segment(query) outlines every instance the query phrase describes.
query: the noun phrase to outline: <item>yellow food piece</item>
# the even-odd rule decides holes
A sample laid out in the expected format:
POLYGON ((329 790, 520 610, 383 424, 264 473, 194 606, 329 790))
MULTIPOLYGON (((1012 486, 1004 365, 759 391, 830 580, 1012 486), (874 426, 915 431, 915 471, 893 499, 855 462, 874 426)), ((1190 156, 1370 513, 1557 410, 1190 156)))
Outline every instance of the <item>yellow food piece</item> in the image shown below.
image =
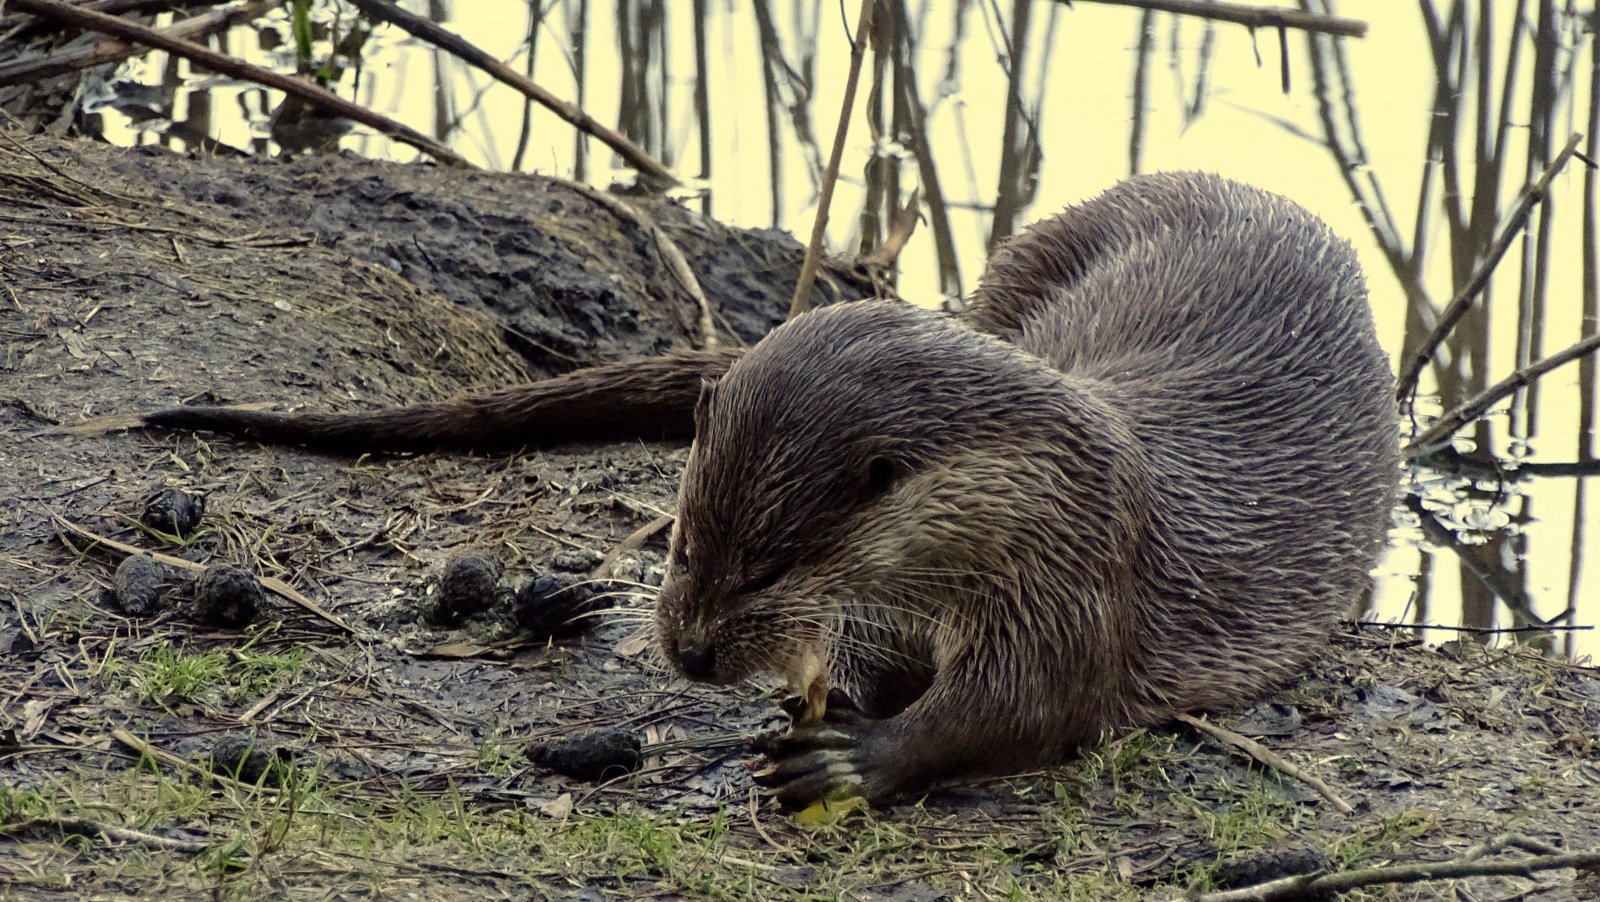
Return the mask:
POLYGON ((835 822, 855 810, 869 808, 868 804, 861 796, 849 796, 838 800, 825 800, 817 802, 795 815, 795 822, 800 825, 809 826, 820 826, 835 822))

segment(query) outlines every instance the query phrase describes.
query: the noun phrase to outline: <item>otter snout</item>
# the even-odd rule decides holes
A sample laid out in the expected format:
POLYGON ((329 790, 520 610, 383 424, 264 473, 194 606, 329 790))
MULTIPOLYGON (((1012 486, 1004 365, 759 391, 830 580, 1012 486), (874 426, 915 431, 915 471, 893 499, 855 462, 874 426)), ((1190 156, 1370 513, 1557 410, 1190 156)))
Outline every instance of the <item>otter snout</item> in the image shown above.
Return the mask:
POLYGON ((678 647, 674 662, 681 673, 690 679, 700 682, 716 682, 716 648, 709 643, 685 642, 678 647))

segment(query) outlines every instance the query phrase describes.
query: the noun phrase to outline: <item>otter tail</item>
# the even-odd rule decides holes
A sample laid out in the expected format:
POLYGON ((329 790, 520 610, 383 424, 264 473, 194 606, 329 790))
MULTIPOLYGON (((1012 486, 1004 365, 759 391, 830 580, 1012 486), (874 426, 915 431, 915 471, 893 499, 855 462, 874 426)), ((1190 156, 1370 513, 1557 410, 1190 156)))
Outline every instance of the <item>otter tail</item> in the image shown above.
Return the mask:
POLYGON ((433 403, 352 414, 282 413, 219 407, 172 408, 144 415, 134 426, 211 431, 278 444, 299 444, 323 450, 347 452, 393 452, 451 448, 488 449, 576 442, 692 437, 693 410, 704 380, 721 378, 743 350, 682 352, 584 369, 540 382, 433 403))

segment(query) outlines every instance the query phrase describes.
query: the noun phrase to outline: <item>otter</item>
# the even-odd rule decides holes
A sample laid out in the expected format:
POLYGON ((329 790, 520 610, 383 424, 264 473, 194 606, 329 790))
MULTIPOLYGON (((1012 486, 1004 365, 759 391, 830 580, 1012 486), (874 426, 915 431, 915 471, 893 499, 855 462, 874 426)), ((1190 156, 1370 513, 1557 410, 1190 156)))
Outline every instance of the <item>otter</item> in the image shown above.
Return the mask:
POLYGON ((952 317, 885 300, 810 311, 778 328, 748 351, 691 352, 604 366, 483 396, 364 414, 326 415, 187 408, 147 414, 144 425, 218 431, 352 452, 692 435, 665 580, 654 609, 660 647, 672 665, 694 680, 728 685, 765 670, 786 674, 804 690, 833 686, 826 709, 767 745, 772 764, 757 776, 790 806, 858 794, 873 803, 957 778, 1016 772, 1049 763, 1105 731, 1164 723, 1180 713, 1243 703, 1295 676, 1366 587, 1385 538, 1400 465, 1390 366, 1377 341, 1355 253, 1307 210, 1270 193, 1203 173, 1165 173, 1132 178, 1023 232, 997 250, 967 310, 952 317))

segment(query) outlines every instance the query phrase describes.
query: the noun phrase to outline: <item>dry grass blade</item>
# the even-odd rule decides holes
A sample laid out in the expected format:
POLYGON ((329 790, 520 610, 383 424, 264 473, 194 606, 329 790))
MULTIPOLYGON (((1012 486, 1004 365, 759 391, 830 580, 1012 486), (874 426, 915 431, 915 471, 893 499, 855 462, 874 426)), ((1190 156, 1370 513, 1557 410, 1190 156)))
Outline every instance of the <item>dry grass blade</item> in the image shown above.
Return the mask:
POLYGON ((681 249, 648 214, 613 196, 575 182, 572 186, 581 194, 607 209, 620 218, 638 227, 651 237, 674 279, 696 305, 699 312, 698 330, 700 334, 700 348, 716 348, 718 341, 711 305, 681 249))
POLYGON ((0 832, 13 836, 17 836, 46 831, 87 836, 99 835, 114 841, 131 842, 168 850, 190 853, 203 852, 209 847, 207 843, 171 839, 78 817, 36 817, 0 828, 0 832))
POLYGON ((638 550, 650 538, 673 522, 674 517, 670 515, 662 515, 631 534, 609 552, 595 568, 590 575, 591 580, 602 580, 609 579, 622 555, 638 550))
POLYGON ((1198 902, 1311 902, 1362 887, 1398 883, 1410 883, 1477 876, 1530 876, 1539 871, 1569 868, 1593 871, 1600 870, 1600 852, 1538 855, 1505 861, 1482 861, 1464 856, 1440 862, 1419 862, 1410 864, 1353 870, 1319 876, 1305 875, 1283 878, 1249 887, 1202 894, 1193 898, 1198 902))
POLYGON ((196 776, 233 786, 244 791, 253 791, 257 788, 252 784, 242 782, 222 773, 217 773, 153 746, 124 729, 117 728, 110 731, 110 735, 117 741, 158 763, 184 770, 196 776))
POLYGON ((1356 811, 1322 780, 1307 772, 1251 739, 1188 714, 1179 714, 1178 720, 1250 755, 1258 761, 1310 786, 1327 799, 1343 814, 1353 815, 1356 811))

